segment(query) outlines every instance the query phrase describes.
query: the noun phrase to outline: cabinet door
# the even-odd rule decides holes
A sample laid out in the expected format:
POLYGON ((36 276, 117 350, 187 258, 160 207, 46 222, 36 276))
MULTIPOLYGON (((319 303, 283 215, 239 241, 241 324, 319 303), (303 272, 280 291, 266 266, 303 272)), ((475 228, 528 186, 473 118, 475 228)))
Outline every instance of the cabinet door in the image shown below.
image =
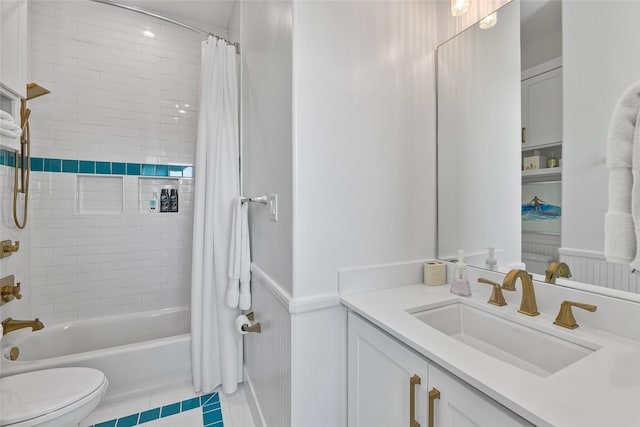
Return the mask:
POLYGON ((425 398, 427 378, 427 362, 409 349, 388 336, 353 313, 348 315, 348 425, 352 427, 394 427, 419 426, 410 422, 411 387, 413 391, 415 409, 415 419, 421 427, 427 427, 425 398), (420 378, 421 384, 411 386, 410 381, 415 374, 420 378))
POLYGON ((528 422, 506 408, 501 406, 467 384, 462 382, 454 376, 440 369, 431 363, 429 369, 429 390, 437 389, 440 393, 439 399, 433 400, 434 427, 473 427, 477 426, 492 427, 533 426, 528 422))
POLYGON ((522 81, 522 106, 523 148, 532 148, 537 146, 561 142, 562 138, 562 69, 558 68, 522 81))
POLYGON ((4 88, 9 90, 19 97, 26 97, 26 91, 27 23, 27 0, 0 0, 0 83, 4 88))

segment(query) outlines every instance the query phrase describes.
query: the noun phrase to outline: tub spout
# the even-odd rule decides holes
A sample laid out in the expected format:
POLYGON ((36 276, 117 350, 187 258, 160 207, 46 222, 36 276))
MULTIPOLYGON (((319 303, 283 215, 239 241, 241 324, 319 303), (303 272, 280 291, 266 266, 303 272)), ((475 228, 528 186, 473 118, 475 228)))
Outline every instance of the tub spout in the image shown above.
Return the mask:
POLYGON ((37 318, 33 320, 15 320, 11 318, 7 318, 2 322, 2 326, 3 334, 4 335, 10 332, 24 328, 31 327, 33 331, 40 330, 44 328, 44 324, 37 318))

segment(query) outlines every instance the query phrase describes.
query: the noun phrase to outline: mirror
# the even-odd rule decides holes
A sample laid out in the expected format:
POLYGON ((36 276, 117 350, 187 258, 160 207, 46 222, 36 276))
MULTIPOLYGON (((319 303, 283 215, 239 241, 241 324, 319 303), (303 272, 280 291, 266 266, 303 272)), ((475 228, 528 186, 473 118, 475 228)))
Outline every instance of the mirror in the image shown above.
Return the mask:
POLYGON ((558 279, 558 284, 579 287, 583 283, 597 285, 588 289, 604 293, 610 288, 640 294, 640 275, 632 274, 628 265, 607 262, 604 253, 604 216, 608 208, 608 171, 606 167, 606 140, 612 112, 620 96, 637 79, 640 57, 629 54, 640 35, 640 29, 634 22, 640 14, 640 2, 583 2, 514 0, 498 10, 497 24, 486 31, 475 25, 438 47, 438 257, 447 260, 455 257, 457 249, 465 249, 467 264, 485 268, 489 247, 496 248, 497 270, 504 272, 525 264, 528 270, 538 274, 535 279, 544 280, 544 271, 551 260, 565 261, 571 267, 572 279, 558 279))

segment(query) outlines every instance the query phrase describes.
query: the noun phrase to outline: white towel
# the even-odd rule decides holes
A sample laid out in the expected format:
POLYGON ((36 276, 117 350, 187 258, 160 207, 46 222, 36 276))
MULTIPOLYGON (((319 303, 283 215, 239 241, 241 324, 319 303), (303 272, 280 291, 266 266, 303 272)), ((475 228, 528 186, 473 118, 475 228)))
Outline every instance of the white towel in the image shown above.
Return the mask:
POLYGON ((12 138, 19 138, 22 133, 20 126, 10 114, 0 109, 0 134, 12 138))
POLYGON ((10 120, 15 122, 15 120, 12 115, 7 112, 3 110, 0 110, 0 119, 3 120, 10 120))
POLYGON ((237 307, 243 310, 249 309, 251 305, 250 284, 250 244, 248 222, 248 208, 239 198, 235 203, 231 234, 229 258, 228 275, 230 279, 226 294, 225 302, 228 307, 237 307))
POLYGON ((2 135, 6 136, 10 138, 18 138, 21 136, 22 132, 20 129, 16 130, 10 130, 0 127, 0 135, 2 135))
POLYGON ((640 268, 640 255, 637 250, 640 231, 640 81, 630 86, 621 97, 614 108, 609 130, 607 144, 607 165, 609 169, 609 202, 608 211, 605 216, 605 254, 608 261, 619 263, 630 263, 632 268, 640 268))

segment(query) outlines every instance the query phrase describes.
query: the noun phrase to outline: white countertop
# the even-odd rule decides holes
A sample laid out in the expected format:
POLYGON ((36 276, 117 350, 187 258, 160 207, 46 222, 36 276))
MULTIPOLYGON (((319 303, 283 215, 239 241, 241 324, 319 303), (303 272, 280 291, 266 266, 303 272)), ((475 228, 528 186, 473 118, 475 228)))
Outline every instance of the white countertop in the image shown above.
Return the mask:
MULTIPOLYGON (((469 298, 457 297, 449 292, 449 286, 428 287, 421 284, 404 286, 341 297, 342 304, 485 394, 536 425, 617 427, 640 426, 640 342, 585 325, 571 331, 552 324, 557 313, 541 312, 540 316, 530 317, 516 312, 520 305, 509 302, 509 306, 497 307, 486 303, 486 298, 474 295, 469 298), (510 316, 534 327, 575 342, 583 341, 595 344, 600 349, 547 377, 539 376, 487 355, 464 344, 427 325, 411 315, 424 306, 465 298, 469 304, 480 306, 484 311, 510 316)), ((518 284, 517 298, 518 302, 522 290, 518 284)))

